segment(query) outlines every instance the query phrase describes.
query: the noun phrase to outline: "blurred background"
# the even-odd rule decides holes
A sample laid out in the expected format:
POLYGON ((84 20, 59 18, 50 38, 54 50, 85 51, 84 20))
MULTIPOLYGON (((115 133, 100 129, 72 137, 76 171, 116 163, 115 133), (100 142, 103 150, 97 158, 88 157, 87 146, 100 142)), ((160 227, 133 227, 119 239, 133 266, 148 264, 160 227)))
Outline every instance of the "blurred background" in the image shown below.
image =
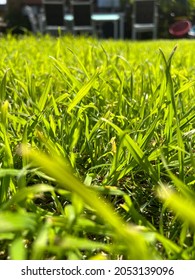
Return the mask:
MULTIPOLYGON (((18 33, 22 33, 26 30, 34 32, 39 32, 40 27, 39 25, 40 17, 43 13, 43 0, 0 0, 0 30, 2 34, 7 32, 18 33), (24 7, 26 6, 31 7, 35 21, 37 19, 37 29, 33 28, 31 20, 28 13, 24 12, 24 7)), ((175 22, 183 20, 189 20, 192 26, 195 22, 195 0, 157 0, 158 12, 157 38, 172 38, 172 37, 169 31, 170 26, 175 22)), ((132 38, 132 20, 133 4, 135 0, 93 0, 93 9, 94 13, 123 13, 124 39, 128 39, 132 38)), ((113 22, 104 22, 101 26, 102 30, 101 37, 106 38, 113 37, 113 22)), ((65 1, 66 13, 70 13, 71 1, 65 1)), ((139 35, 138 39, 146 39, 152 37, 148 34, 144 33, 139 35)), ((143 8, 142 15, 143 19, 146 14, 143 8)))

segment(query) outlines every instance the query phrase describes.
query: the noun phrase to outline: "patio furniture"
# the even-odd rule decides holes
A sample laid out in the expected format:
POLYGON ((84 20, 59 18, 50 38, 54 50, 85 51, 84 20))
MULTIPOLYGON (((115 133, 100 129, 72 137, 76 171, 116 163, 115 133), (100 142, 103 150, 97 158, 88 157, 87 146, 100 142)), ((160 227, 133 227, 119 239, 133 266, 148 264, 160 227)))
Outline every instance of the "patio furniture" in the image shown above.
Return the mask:
POLYGON ((63 31, 67 31, 67 29, 64 18, 65 12, 65 1, 63 0, 43 0, 43 5, 45 20, 43 29, 47 32, 54 33, 59 31, 59 30, 63 31))
POLYGON ((89 0, 89 1, 70 1, 72 14, 73 15, 72 28, 73 33, 78 32, 82 32, 94 34, 95 32, 95 30, 92 18, 93 8, 93 1, 89 0))
POLYGON ((137 33, 148 32, 152 32, 153 36, 152 34, 153 39, 157 39, 157 32, 158 12, 157 1, 155 0, 135 0, 132 7, 132 38, 134 41, 137 37, 137 33))

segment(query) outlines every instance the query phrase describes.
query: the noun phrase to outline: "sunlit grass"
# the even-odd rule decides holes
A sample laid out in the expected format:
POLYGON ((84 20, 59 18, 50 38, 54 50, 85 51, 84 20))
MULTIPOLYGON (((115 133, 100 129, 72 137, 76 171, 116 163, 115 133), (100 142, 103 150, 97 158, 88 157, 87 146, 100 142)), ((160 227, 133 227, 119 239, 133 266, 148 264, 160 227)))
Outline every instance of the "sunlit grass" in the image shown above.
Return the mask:
POLYGON ((195 259, 194 199, 195 167, 194 151, 195 121, 194 41, 185 40, 177 41, 129 42, 68 37, 52 38, 48 36, 42 37, 26 37, 16 38, 9 35, 1 38, 0 79, 0 157, 1 161, 0 176, 0 259, 195 259))

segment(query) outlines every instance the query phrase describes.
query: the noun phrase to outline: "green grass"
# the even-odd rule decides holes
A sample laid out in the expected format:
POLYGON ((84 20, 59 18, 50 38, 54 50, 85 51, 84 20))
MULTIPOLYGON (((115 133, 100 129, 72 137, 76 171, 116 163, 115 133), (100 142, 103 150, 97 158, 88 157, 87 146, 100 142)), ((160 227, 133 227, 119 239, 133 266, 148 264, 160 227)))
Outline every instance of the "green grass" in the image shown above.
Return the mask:
POLYGON ((18 38, 9 35, 1 38, 0 81, 0 259, 79 259, 113 259, 195 259, 195 154, 195 82, 194 78, 195 66, 194 40, 140 42, 101 40, 79 37, 62 37, 58 38, 25 36, 18 38))

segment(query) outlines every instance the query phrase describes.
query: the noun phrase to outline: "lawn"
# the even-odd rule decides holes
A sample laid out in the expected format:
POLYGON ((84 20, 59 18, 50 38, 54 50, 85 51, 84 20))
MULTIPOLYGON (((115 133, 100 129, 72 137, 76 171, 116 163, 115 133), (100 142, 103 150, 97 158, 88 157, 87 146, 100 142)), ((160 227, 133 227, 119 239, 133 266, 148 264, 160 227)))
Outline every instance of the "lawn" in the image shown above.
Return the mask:
POLYGON ((31 36, 15 37, 8 35, 0 39, 0 224, 0 259, 23 260, 39 259, 48 260, 107 260, 130 259, 186 260, 195 259, 195 91, 195 58, 194 54, 195 44, 194 40, 166 40, 133 42, 128 41, 99 40, 82 37, 75 38, 70 36, 55 38, 47 36, 31 36))

